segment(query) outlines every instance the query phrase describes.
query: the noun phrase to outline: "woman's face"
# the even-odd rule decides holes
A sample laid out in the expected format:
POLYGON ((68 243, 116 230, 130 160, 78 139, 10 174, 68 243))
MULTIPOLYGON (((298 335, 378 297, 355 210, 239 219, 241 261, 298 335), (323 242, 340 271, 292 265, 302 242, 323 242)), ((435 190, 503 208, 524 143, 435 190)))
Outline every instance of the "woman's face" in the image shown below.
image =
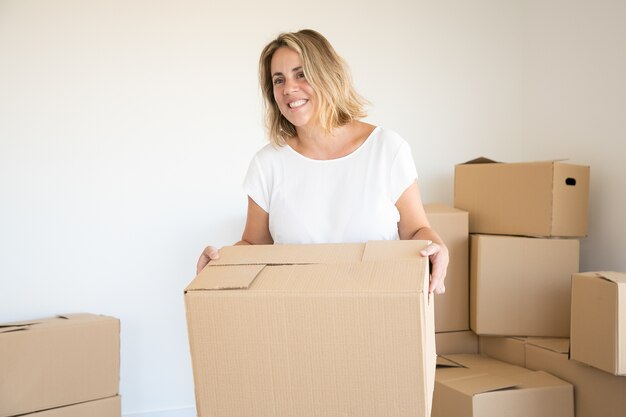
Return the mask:
POLYGON ((314 120, 316 105, 316 93, 305 78, 301 59, 298 53, 287 47, 281 47, 274 52, 271 62, 271 72, 274 98, 283 116, 296 127, 301 127, 309 125, 314 120))

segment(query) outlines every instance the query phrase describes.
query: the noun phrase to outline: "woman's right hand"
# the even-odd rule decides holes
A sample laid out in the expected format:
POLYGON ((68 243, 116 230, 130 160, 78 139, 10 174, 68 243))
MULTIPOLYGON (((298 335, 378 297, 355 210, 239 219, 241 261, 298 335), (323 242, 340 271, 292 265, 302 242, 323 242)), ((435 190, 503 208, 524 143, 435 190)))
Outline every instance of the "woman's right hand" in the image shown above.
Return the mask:
POLYGON ((211 260, 215 260, 219 259, 219 253, 218 249, 212 246, 207 246, 203 251, 197 263, 197 274, 199 274, 203 269, 211 260))

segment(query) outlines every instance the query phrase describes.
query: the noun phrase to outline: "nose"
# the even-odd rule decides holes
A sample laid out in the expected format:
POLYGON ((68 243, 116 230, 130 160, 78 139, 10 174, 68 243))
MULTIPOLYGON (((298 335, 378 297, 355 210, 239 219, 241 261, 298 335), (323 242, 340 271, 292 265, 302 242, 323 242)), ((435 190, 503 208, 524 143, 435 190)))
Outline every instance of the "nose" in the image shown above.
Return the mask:
POLYGON ((289 78, 285 79, 285 80, 283 92, 284 95, 288 95, 294 92, 298 91, 299 88, 297 83, 296 80, 295 80, 289 78))

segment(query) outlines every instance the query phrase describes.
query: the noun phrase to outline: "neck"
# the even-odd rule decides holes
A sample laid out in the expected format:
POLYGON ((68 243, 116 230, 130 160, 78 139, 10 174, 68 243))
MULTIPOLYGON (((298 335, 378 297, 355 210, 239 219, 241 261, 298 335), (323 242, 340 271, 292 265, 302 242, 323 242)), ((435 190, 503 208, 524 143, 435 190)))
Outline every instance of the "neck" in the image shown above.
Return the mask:
POLYGON ((329 132, 324 129, 318 125, 312 126, 306 126, 296 127, 297 136, 295 139, 302 145, 307 145, 328 143, 336 139, 338 133, 340 133, 343 127, 336 128, 329 132))
POLYGON ((289 140, 289 145, 298 152, 310 158, 324 160, 335 159, 349 154, 361 144, 372 131, 365 126, 374 127, 357 121, 354 121, 343 126, 334 129, 330 132, 326 132, 322 127, 318 125, 296 127, 297 136, 289 140))

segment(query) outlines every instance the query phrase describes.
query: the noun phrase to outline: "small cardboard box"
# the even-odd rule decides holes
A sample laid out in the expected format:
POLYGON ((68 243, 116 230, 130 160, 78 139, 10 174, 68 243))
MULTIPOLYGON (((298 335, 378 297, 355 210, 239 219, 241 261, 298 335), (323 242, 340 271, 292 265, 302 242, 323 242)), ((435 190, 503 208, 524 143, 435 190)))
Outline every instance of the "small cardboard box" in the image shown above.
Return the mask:
POLYGON ((73 314, 53 318, 0 325, 0 417, 13 416, 88 401, 115 396, 119 391, 120 347, 120 324, 118 319, 90 314, 73 314))
POLYGON ((587 235, 589 183, 589 167, 555 161, 520 163, 498 163, 485 158, 478 158, 467 163, 455 165, 455 207, 466 210, 470 213, 469 224, 470 233, 477 233, 534 236, 582 237, 587 235))
POLYGON ((616 375, 626 375, 626 273, 610 272, 586 272, 572 275, 571 334, 571 358, 598 368, 616 375))
POLYGON ((386 241, 361 244, 276 245, 234 246, 220 249, 220 260, 211 262, 186 288, 185 299, 198 417, 221 416, 237 417, 270 416, 274 417, 351 415, 363 417, 429 416, 435 371, 434 304, 428 293, 428 260, 418 255, 428 242, 418 241, 386 241))
POLYGON ((546 371, 560 378, 569 382, 574 385, 575 411, 576 417, 624 417, 626 408, 626 377, 616 376, 585 364, 568 359, 569 339, 530 339, 526 344, 526 365, 529 369, 546 371))
POLYGON ((479 339, 477 335, 469 329, 465 331, 441 332, 435 334, 437 354, 441 355, 463 353, 472 353, 474 354, 479 353, 479 339))
POLYGON ((80 403, 37 412, 23 416, 22 417, 121 417, 121 401, 120 396, 115 396, 113 397, 80 403))
POLYGON ((431 226, 440 236, 449 250, 450 260, 445 281, 446 290, 444 294, 437 296, 437 301, 435 307, 435 332, 463 331, 469 329, 469 253, 468 212, 440 204, 426 204, 424 207, 431 226))
POLYGON ((532 371, 518 366, 510 365, 482 355, 461 355, 446 355, 438 360, 432 417, 470 417, 474 416, 487 417, 574 417, 573 385, 543 371, 532 371))
POLYGON ((570 309, 571 275, 579 270, 579 241, 574 239, 558 239, 487 235, 471 235, 470 286, 470 328, 479 335, 565 337, 569 337, 570 325, 570 309))

